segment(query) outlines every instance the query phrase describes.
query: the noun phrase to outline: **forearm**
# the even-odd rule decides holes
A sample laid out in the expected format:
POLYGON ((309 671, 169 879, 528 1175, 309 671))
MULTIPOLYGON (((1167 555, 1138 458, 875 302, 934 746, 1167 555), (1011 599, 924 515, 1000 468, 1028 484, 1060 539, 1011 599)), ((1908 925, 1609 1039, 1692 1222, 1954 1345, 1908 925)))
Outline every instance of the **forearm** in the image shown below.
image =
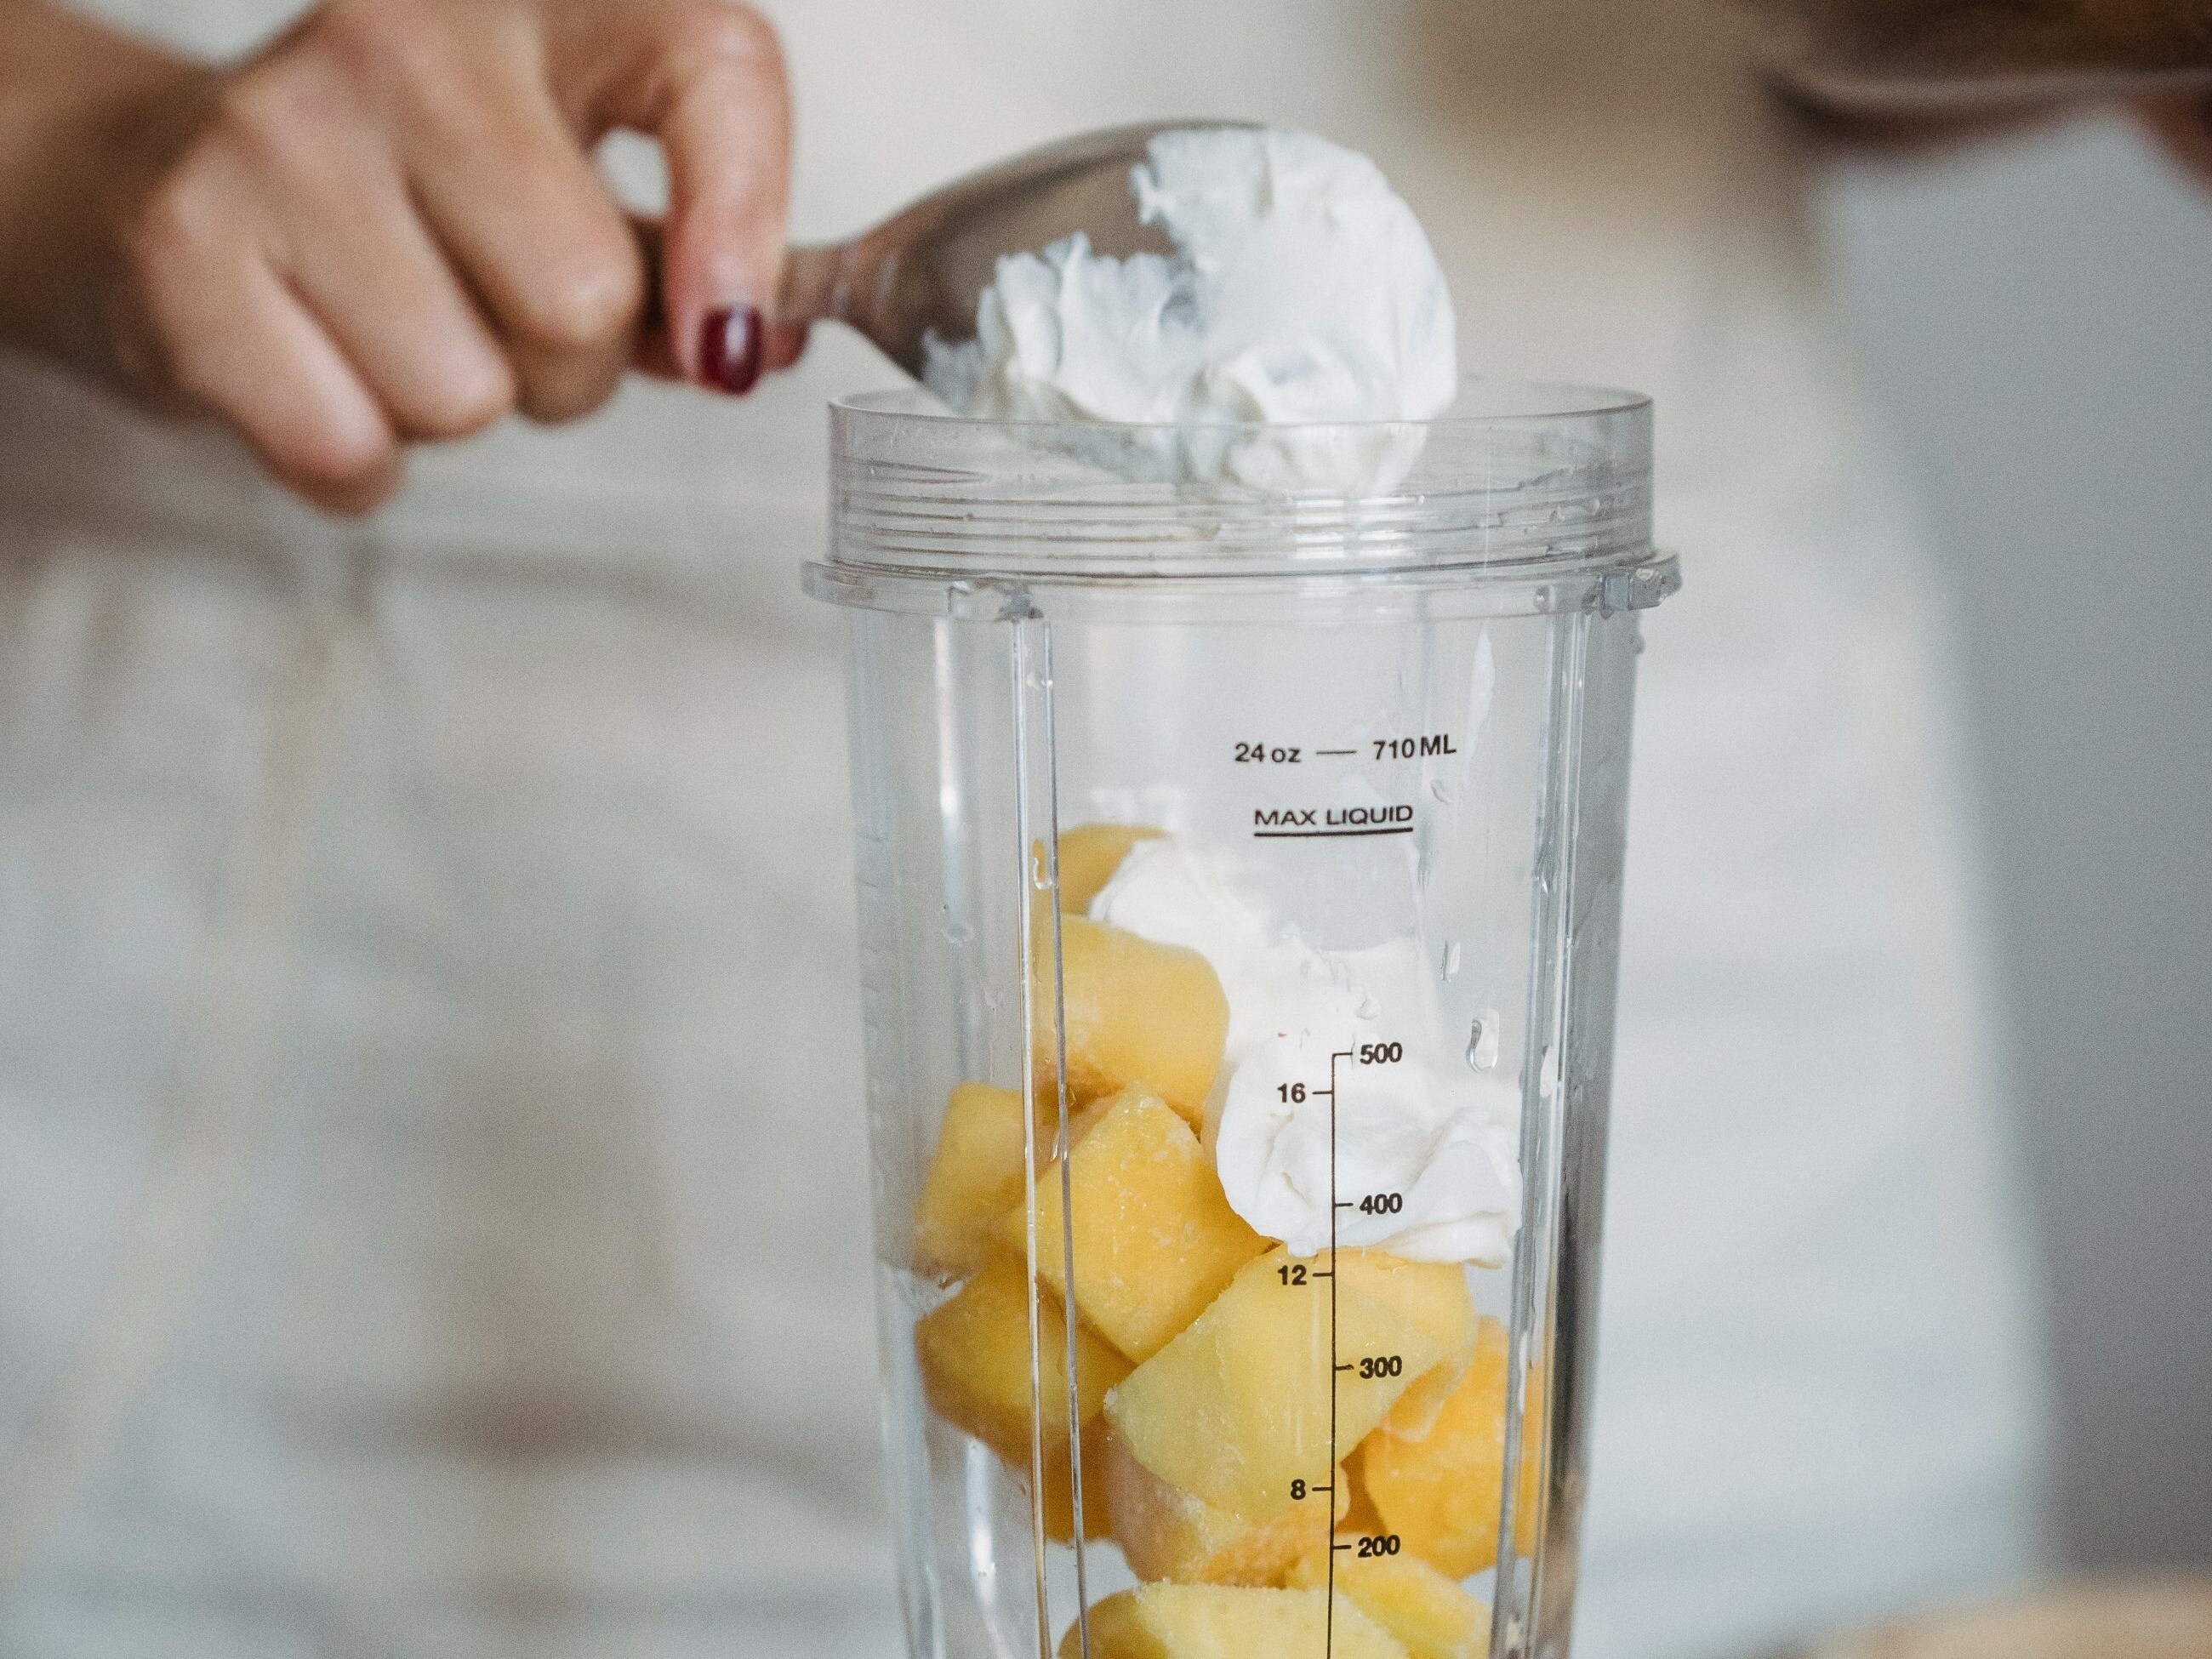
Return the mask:
MULTIPOLYGON (((2171 101, 2151 95, 2161 86, 2212 86, 2212 0, 1737 0, 1765 27, 1762 58, 1774 94, 1822 144, 1876 158, 1917 159, 2041 125, 2098 100, 2140 101, 2165 111, 2171 101)), ((2201 176, 2212 178, 2212 149, 2201 94, 2167 112, 2159 134, 2201 176)))
POLYGON ((83 367, 96 367, 102 354, 91 295, 98 278, 89 205, 116 184, 103 163, 118 129, 152 93, 194 72, 188 61, 42 0, 0 0, 0 343, 30 348, 83 367))
POLYGON ((1771 80, 1770 90, 1819 148, 1864 161, 1917 163, 1985 142, 2023 133, 2052 124, 2068 112, 2068 106, 2045 103, 1996 107, 1975 106, 1957 110, 1902 110, 1865 107, 1819 97, 1778 75, 1771 80))
POLYGON ((2138 77, 2212 73, 2212 0, 2009 0, 2000 7, 1982 0, 1743 0, 1768 28, 1768 61, 1773 76, 1800 101, 1851 117, 1950 119, 2123 91, 2138 77))

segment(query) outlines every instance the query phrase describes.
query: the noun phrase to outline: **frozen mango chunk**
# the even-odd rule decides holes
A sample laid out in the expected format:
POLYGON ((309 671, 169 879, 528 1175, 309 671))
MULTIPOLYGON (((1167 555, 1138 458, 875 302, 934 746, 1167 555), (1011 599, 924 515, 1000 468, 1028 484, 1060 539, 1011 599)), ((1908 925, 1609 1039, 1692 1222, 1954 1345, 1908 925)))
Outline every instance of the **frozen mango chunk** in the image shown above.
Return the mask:
POLYGON ((1453 1354, 1432 1368, 1408 1389, 1384 1420, 1395 1431, 1410 1438, 1425 1434, 1462 1378, 1473 1358, 1473 1343, 1463 1351, 1453 1354))
POLYGON ((1161 838, 1164 832, 1150 826, 1094 822, 1063 830, 1058 840, 1058 872, 1060 909, 1079 915, 1086 911, 1097 893, 1107 884, 1133 846, 1140 841, 1161 838))
MULTIPOLYGON (((1132 1084, 1089 1121, 1069 1157, 1066 1181, 1072 1198, 1074 1304, 1081 1317, 1133 1362, 1148 1358, 1199 1316, 1243 1267, 1267 1246, 1229 1206, 1213 1164, 1188 1124, 1149 1089, 1132 1084)), ((1061 1170, 1056 1159, 1036 1184, 1038 1273, 1065 1299, 1066 1294, 1061 1170)), ((1027 1211, 1018 1204, 1000 1222, 1000 1243, 1018 1254, 1025 1248, 1027 1211)))
MULTIPOLYGON (((1111 1595, 1089 1609, 1090 1659, 1323 1659, 1324 1651, 1333 1659, 1407 1659, 1406 1650, 1352 1603, 1340 1597, 1332 1621, 1325 1591, 1156 1583, 1111 1595)), ((1072 1625, 1060 1644, 1060 1659, 1079 1659, 1081 1646, 1078 1627, 1072 1625)))
MULTIPOLYGON (((1360 1445, 1352 1460, 1358 1482, 1388 1529, 1401 1537, 1404 1549, 1429 1562, 1449 1577, 1459 1578, 1491 1566, 1496 1559, 1503 1472, 1508 1347, 1505 1328, 1496 1321, 1484 1320, 1471 1363, 1425 1433, 1404 1434, 1387 1422, 1360 1445)), ((1533 1540, 1535 1459, 1533 1453, 1523 1460, 1516 1545, 1525 1551, 1533 1540)))
POLYGON ((1419 1324, 1405 1307, 1421 1299, 1399 1274, 1457 1276, 1455 1266, 1370 1261, 1380 1252, 1345 1250, 1334 1298, 1334 1345, 1328 1252, 1302 1261, 1280 1248, 1247 1264, 1200 1317, 1118 1385, 1108 1404, 1108 1418, 1128 1450, 1152 1474, 1210 1504, 1253 1518, 1272 1516, 1288 1502, 1295 1483, 1329 1480, 1334 1378, 1335 1444, 1340 1455, 1369 1433, 1416 1378, 1444 1358, 1449 1335, 1419 1324))
MULTIPOLYGON (((1197 951, 1150 941, 1127 931, 1072 915, 1062 918, 1060 930, 1067 1081, 1071 1099, 1078 1105, 1118 1091, 1134 1081, 1148 1085, 1196 1128, 1202 1123, 1203 1106, 1221 1064, 1228 1024, 1227 1001, 1211 964, 1197 951)), ((1041 1089, 1055 1089, 1055 1054, 1049 1022, 1053 1001, 1048 947, 1040 948, 1032 1049, 1041 1089)))
POLYGON ((1440 1271, 1437 1264, 1413 1262, 1382 1252, 1346 1252, 1345 1279, 1395 1307, 1443 1345, 1443 1357, 1408 1386, 1385 1419, 1398 1431, 1413 1436, 1425 1431, 1474 1358, 1480 1324, 1462 1270, 1440 1271))
MULTIPOLYGON (((1411 1659, 1473 1659, 1486 1647, 1491 1618, 1486 1606, 1427 1563, 1410 1555, 1358 1554, 1357 1547, 1335 1552, 1334 1589, 1340 1601, 1349 1600, 1402 1646, 1411 1659)), ((1330 1583, 1329 1553, 1317 1551, 1294 1565, 1285 1581, 1291 1589, 1325 1589, 1330 1583)), ((1337 1541, 1357 1546, 1358 1540, 1347 1535, 1337 1541)))
MULTIPOLYGON (((941 1418, 986 1443, 1017 1470, 1030 1467, 1032 1373, 1026 1273, 1019 1261, 994 1261, 950 1299, 917 1322, 915 1337, 925 1395, 941 1418)), ((1050 1291, 1039 1289, 1037 1313, 1042 1376, 1042 1425, 1048 1437, 1065 1441, 1070 1428, 1066 1371, 1068 1335, 1060 1304, 1050 1291)), ((1097 1418, 1107 1392, 1129 1372, 1129 1364, 1107 1343, 1079 1326, 1074 1334, 1079 1426, 1097 1418)))
POLYGON ((1279 1585, 1295 1562, 1326 1545, 1333 1520, 1341 1521, 1349 1510, 1350 1485, 1340 1479, 1328 1483, 1328 1491, 1310 1491, 1304 1500, 1286 1501, 1276 1516, 1259 1522, 1214 1506, 1161 1480, 1139 1463, 1109 1429, 1105 1435, 1102 1460, 1113 1534, 1132 1572, 1143 1580, 1261 1586, 1279 1585))
POLYGON ((980 1269, 993 1253, 993 1234, 1009 1206, 1024 1201, 1026 1149, 1024 1099, 1020 1091, 965 1081, 953 1090, 948 1100, 931 1162, 915 1210, 915 1254, 919 1272, 962 1278, 980 1269))
MULTIPOLYGON (((1106 1449, 1111 1436, 1102 1418, 1087 1424, 1078 1438, 1081 1463, 1084 1536, 1086 1542, 1108 1537, 1109 1510, 1106 1449)), ((1066 1441, 1048 1447, 1043 1469, 1044 1518, 1047 1538, 1060 1543, 1070 1543, 1073 1539, 1075 1494, 1072 1461, 1066 1455, 1066 1441)))
POLYGON ((1380 1534, 1389 1530, 1362 1485, 1358 1462, 1356 1458, 1347 1461, 1343 1468, 1342 1478, 1348 1490, 1350 1503, 1347 1511, 1340 1520, 1337 1529, 1340 1538, 1354 1534, 1380 1534))

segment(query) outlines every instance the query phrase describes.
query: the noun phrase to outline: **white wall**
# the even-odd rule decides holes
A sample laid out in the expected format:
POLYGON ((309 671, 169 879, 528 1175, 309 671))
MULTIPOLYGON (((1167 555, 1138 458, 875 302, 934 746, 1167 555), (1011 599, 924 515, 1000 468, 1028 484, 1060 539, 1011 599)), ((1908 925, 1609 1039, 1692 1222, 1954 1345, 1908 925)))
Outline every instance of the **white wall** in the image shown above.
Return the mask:
POLYGON ((2030 1182, 2052 1292, 2051 1340, 2065 1413, 2060 1504, 2068 1544, 2087 1563, 2212 1562, 2212 207, 2112 120, 2099 120, 1909 169, 1854 168, 1837 179, 1829 204, 1850 324, 1868 386, 1941 536, 1965 627, 1969 693, 2030 1182))

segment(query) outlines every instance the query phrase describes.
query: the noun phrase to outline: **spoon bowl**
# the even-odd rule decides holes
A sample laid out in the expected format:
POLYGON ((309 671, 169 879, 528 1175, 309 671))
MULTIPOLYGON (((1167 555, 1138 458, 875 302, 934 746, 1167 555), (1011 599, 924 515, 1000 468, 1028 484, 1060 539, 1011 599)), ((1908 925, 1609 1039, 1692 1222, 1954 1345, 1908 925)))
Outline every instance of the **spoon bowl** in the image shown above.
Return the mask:
POLYGON ((1139 252, 1172 253, 1172 244, 1157 227, 1140 222, 1130 176, 1152 138, 1164 131, 1247 124, 1176 121, 1114 127, 1072 137, 1017 155, 947 184, 847 242, 793 248, 786 258, 778 298, 778 323, 805 323, 834 319, 861 332, 910 375, 921 379, 929 336, 949 344, 974 337, 978 301, 994 279, 998 261, 1006 254, 1037 251, 1080 230, 1099 253, 1123 258, 1139 252))

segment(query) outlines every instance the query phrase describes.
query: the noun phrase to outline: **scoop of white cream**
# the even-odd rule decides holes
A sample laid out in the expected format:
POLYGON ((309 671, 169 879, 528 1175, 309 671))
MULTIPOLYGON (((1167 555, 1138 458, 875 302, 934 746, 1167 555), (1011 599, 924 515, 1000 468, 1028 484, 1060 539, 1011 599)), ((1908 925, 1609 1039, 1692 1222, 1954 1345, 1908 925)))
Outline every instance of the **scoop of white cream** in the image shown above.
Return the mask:
MULTIPOLYGON (((1190 128, 1158 135, 1131 176, 1141 219, 1164 229, 1177 252, 1102 258, 1080 234, 1037 252, 1006 256, 978 307, 976 337, 953 347, 931 339, 925 378, 932 392, 963 413, 989 419, 1205 426, 1426 420, 1453 403, 1457 380, 1453 312, 1443 273, 1418 219, 1370 160, 1309 133, 1285 129, 1190 128)), ((1346 471, 1372 472, 1416 444, 1385 438, 1347 458, 1343 442, 1186 433, 1124 451, 1166 461, 1176 472, 1275 488, 1344 483, 1346 471)))
POLYGON ((1232 891, 1206 853, 1165 838, 1136 845, 1091 907, 1091 916, 1155 940, 1198 950, 1215 969, 1231 1006, 1224 1071, 1208 1108, 1208 1134, 1228 1202, 1257 1231, 1307 1255, 1329 1246, 1333 1199, 1337 1243, 1383 1248, 1413 1259, 1500 1265, 1506 1260, 1521 1209, 1516 1091, 1495 1079, 1468 1073, 1440 1030, 1417 943, 1409 938, 1352 952, 1320 951, 1232 891), (1362 1062, 1362 1051, 1397 1056, 1362 1062))

